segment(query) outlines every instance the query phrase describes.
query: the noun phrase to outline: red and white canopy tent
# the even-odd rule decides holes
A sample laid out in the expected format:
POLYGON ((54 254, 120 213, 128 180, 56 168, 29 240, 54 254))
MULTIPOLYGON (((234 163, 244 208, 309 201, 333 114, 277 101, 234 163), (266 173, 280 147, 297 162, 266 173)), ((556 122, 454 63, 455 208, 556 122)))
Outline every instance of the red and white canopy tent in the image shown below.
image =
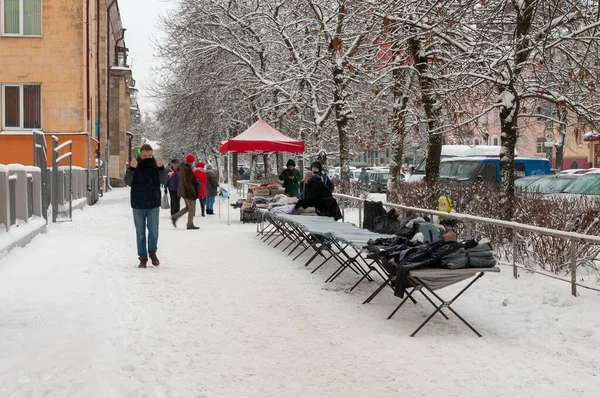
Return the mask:
POLYGON ((263 119, 259 119, 255 124, 236 137, 220 143, 220 153, 234 152, 239 153, 278 153, 282 152, 295 153, 303 153, 305 149, 304 141, 293 139, 285 135, 274 128, 267 122, 263 119))
MULTIPOLYGON (((290 153, 303 153, 305 149, 304 141, 293 139, 285 135, 274 128, 264 119, 260 119, 245 131, 239 135, 226 141, 221 141, 219 149, 220 153, 249 153, 254 154, 277 153, 285 152, 290 153)), ((231 156, 228 156, 228 181, 233 181, 231 156)), ((228 204, 228 225, 229 223, 229 210, 230 206, 228 204)), ((231 193, 232 183, 229 185, 231 193)))

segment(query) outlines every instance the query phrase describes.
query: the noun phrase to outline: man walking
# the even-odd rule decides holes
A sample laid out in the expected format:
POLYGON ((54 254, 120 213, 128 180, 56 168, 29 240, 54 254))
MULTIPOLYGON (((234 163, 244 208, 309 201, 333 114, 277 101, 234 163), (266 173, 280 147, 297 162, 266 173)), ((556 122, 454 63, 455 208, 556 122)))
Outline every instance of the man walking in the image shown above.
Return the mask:
POLYGON ((170 196, 171 209, 171 217, 175 214, 180 211, 180 198, 177 194, 178 189, 179 185, 180 175, 180 170, 179 163, 177 159, 171 159, 170 171, 166 185, 165 192, 166 193, 167 189, 170 196))
POLYGON ((285 194, 291 197, 299 197, 299 184, 302 179, 302 175, 299 170, 295 168, 296 164, 293 159, 289 159, 286 164, 286 168, 281 172, 279 176, 279 180, 283 181, 282 184, 285 190, 285 194))
POLYGON ((213 169, 211 165, 207 165, 205 173, 207 178, 206 193, 207 196, 206 201, 206 214, 210 215, 214 215, 214 205, 218 190, 219 185, 217 173, 213 169))
POLYGON ((145 144, 140 149, 140 155, 131 161, 124 178, 125 184, 131 187, 130 201, 133 212, 139 261, 139 268, 146 268, 149 255, 153 265, 157 267, 160 263, 156 255, 158 239, 159 219, 161 200, 161 185, 167 184, 167 177, 162 159, 154 159, 152 146, 145 144), (149 232, 146 240, 146 227, 149 232))
POLYGON ((172 222, 175 228, 178 219, 187 213, 188 215, 187 230, 197 230, 200 228, 194 225, 194 219, 196 207, 196 202, 199 186, 193 174, 193 170, 192 166, 195 162, 195 157, 191 154, 186 157, 186 163, 181 166, 179 185, 177 195, 184 199, 186 206, 174 215, 172 217, 172 222))

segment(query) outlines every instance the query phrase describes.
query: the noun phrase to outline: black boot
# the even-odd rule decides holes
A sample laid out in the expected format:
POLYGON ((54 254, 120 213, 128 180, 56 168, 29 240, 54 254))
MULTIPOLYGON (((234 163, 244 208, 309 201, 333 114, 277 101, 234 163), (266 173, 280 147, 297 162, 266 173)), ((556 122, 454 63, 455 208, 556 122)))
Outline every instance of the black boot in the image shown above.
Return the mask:
POLYGON ((206 208, 205 204, 201 204, 201 216, 204 217, 205 217, 205 212, 206 208))

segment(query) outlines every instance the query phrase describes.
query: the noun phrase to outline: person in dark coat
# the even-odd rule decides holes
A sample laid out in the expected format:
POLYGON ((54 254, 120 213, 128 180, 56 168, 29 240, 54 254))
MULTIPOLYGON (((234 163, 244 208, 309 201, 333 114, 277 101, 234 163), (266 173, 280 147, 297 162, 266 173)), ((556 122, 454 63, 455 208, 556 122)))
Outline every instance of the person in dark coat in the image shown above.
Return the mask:
POLYGON ((293 159, 289 159, 286 164, 286 168, 280 173, 279 177, 285 190, 285 194, 291 197, 299 197, 299 184, 302 179, 302 175, 299 170, 296 169, 296 164, 293 159))
POLYGON ((214 210, 214 205, 216 197, 218 193, 218 188, 219 186, 217 173, 214 171, 211 165, 207 165, 206 170, 207 182, 206 193, 207 197, 206 208, 206 214, 211 215, 215 215, 214 210))
POLYGON ((177 213, 172 216, 172 222, 175 228, 176 226, 177 220, 187 213, 188 215, 187 230, 197 230, 200 228, 194 225, 194 219, 196 207, 196 200, 198 197, 199 186, 193 174, 193 166, 195 162, 195 157, 191 154, 186 157, 186 163, 182 165, 180 173, 180 181, 178 189, 178 196, 184 199, 186 206, 177 213))
POLYGON ((573 159, 573 160, 570 167, 572 169, 578 169, 579 167, 579 166, 576 159, 573 159))
POLYGON ((158 266, 160 262, 156 254, 158 241, 159 219, 161 200, 161 185, 167 184, 167 177, 162 159, 153 157, 153 151, 151 145, 145 144, 140 149, 140 155, 131 161, 124 178, 125 184, 131 187, 130 199, 136 231, 137 248, 139 261, 139 268, 146 268, 149 255, 153 265, 158 266), (146 228, 148 232, 146 237, 146 228))
POLYGON ((171 216, 179 212, 180 208, 180 200, 181 198, 177 196, 177 192, 179 185, 180 174, 180 170, 179 163, 177 159, 172 159, 171 161, 170 170, 165 188, 165 193, 169 192, 168 193, 170 197, 170 204, 171 216))
POLYGON ((304 192, 304 198, 298 201, 294 209, 314 207, 316 210, 318 215, 332 217, 337 221, 343 217, 337 202, 333 196, 329 188, 325 184, 320 176, 314 174, 306 184, 306 188, 304 192))
POLYGON ((321 178, 326 187, 331 191, 329 192, 333 192, 335 187, 333 183, 329 177, 323 172, 323 168, 321 163, 317 161, 311 164, 311 168, 314 174, 321 178))
POLYGON ((307 188, 308 182, 314 175, 315 174, 311 171, 307 171, 304 175, 304 179, 300 182, 299 187, 299 199, 304 199, 307 188))

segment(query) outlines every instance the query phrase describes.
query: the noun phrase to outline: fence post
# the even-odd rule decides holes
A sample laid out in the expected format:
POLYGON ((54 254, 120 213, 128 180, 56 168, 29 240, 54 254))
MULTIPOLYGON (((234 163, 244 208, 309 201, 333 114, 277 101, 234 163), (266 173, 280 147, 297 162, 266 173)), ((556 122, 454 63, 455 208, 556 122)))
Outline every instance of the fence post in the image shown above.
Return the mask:
POLYGON ((33 197, 33 214, 36 216, 41 217, 43 216, 42 187, 42 171, 37 167, 28 167, 27 169, 28 173, 32 175, 33 181, 33 189, 32 193, 33 197))
POLYGON ((9 171, 9 175, 16 175, 15 192, 15 203, 16 219, 26 222, 29 220, 28 213, 28 191, 27 187, 28 183, 26 167, 18 164, 8 165, 9 171))
POLYGON ((341 201, 342 207, 342 222, 345 222, 345 200, 343 197, 341 201))
POLYGON ((359 228, 363 228, 362 215, 364 207, 364 201, 360 201, 358 205, 359 217, 359 228))
POLYGON ((9 232, 11 227, 10 216, 10 212, 9 173, 8 169, 5 165, 0 165, 0 224, 4 224, 6 231, 9 232))
POLYGON ((517 243, 517 236, 516 229, 514 226, 512 229, 513 236, 512 243, 513 244, 512 251, 512 259, 513 271, 513 275, 515 279, 518 279, 518 271, 516 263, 517 251, 517 247, 516 249, 517 243))
MULTIPOLYGON (((72 220, 72 212, 73 190, 73 173, 72 160, 72 156, 73 155, 69 156, 69 196, 68 194, 69 200, 69 219, 72 220)), ((72 142, 69 146, 69 151, 72 155, 72 142)))
POLYGON ((577 292, 576 277, 577 276, 576 269, 577 265, 576 246, 575 247, 576 240, 571 238, 570 243, 571 268, 571 292, 573 296, 577 296, 577 292))
POLYGON ((59 195, 58 174, 58 166, 57 157, 58 155, 56 149, 58 145, 58 138, 54 136, 52 138, 52 174, 51 178, 52 182, 52 191, 51 195, 52 211, 52 222, 56 223, 58 215, 58 205, 59 207, 58 199, 59 195))

